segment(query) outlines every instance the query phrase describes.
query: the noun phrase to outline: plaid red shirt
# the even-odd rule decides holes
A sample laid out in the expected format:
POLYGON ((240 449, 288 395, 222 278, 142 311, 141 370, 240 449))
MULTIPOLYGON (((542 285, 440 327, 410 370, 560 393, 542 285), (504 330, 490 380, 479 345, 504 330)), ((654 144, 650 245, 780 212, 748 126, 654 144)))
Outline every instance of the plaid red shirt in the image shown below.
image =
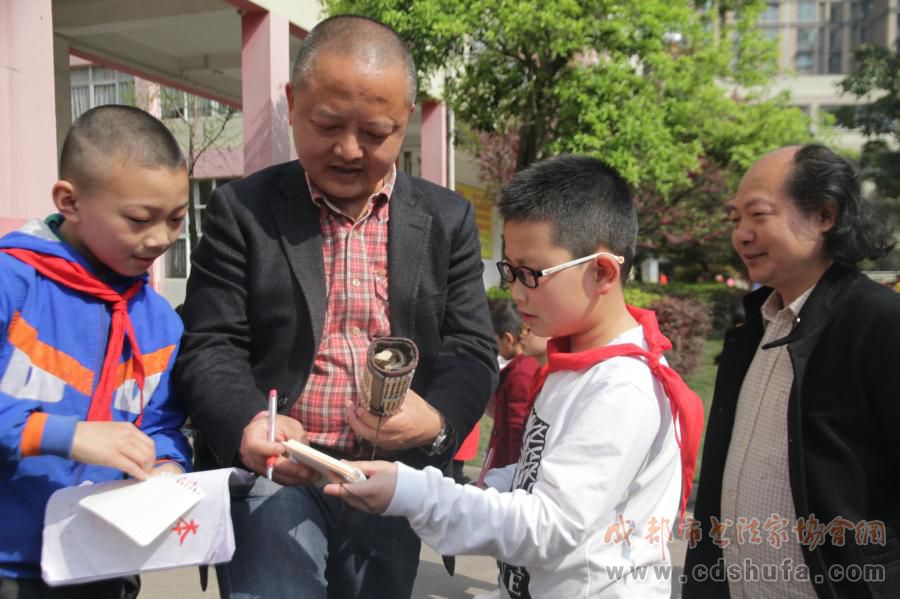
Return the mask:
POLYGON ((307 383, 290 414, 302 424, 307 433, 309 442, 345 453, 355 453, 357 440, 345 417, 345 402, 349 400, 356 403, 369 344, 375 338, 390 335, 390 327, 388 297, 387 256, 389 201, 396 178, 396 169, 392 168, 379 192, 371 196, 364 212, 356 221, 342 213, 307 179, 313 203, 319 208, 327 295, 327 305, 322 339, 307 383))

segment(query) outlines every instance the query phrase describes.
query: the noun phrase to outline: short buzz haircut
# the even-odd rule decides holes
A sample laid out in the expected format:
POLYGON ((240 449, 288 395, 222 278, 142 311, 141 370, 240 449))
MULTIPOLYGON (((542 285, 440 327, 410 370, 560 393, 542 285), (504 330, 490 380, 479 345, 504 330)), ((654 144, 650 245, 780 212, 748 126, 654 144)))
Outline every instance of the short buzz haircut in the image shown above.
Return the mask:
POLYGON ((160 121, 144 111, 134 107, 121 105, 102 105, 89 110, 76 119, 68 133, 63 144, 60 161, 60 177, 85 191, 92 189, 103 181, 107 175, 109 160, 132 164, 139 167, 154 169, 165 168, 173 170, 186 167, 185 158, 174 136, 160 121))
POLYGON ((399 64, 403 66, 407 81, 410 105, 415 104, 417 91, 417 73, 414 59, 407 45, 393 28, 379 21, 366 17, 354 15, 335 15, 318 23, 302 41, 292 69, 291 85, 294 89, 301 87, 312 71, 317 56, 324 51, 334 51, 347 56, 358 57, 361 61, 383 68, 389 65, 399 64))
POLYGON ((493 307, 491 311, 491 320, 494 333, 498 336, 502 336, 507 333, 511 334, 518 340, 521 334, 523 320, 511 300, 505 300, 493 307))
POLYGON ((875 259, 887 254, 894 246, 883 223, 875 217, 871 205, 863 196, 859 171, 850 161, 822 145, 810 144, 801 147, 793 156, 793 163, 784 183, 784 190, 802 214, 809 215, 817 213, 826 205, 834 206, 836 216, 834 226, 825 234, 825 252, 836 264, 847 267, 853 267, 861 260, 867 258, 875 259))
POLYGON ((590 255, 602 248, 625 258, 621 270, 622 284, 627 279, 634 260, 638 223, 628 184, 616 170, 600 160, 588 156, 563 155, 541 161, 516 174, 503 192, 498 207, 504 222, 549 222, 554 232, 553 243, 569 251, 574 259, 590 255))

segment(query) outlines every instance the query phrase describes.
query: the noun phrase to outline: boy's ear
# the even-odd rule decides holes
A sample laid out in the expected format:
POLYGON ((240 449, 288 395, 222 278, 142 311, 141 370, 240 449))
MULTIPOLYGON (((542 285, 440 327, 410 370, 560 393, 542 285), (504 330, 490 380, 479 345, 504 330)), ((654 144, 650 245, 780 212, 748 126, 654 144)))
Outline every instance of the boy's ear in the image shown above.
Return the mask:
POLYGON ((602 254, 594 260, 595 293, 598 295, 606 295, 614 286, 618 285, 621 275, 621 266, 615 258, 609 255, 602 254))
POLYGON ((51 191, 53 202, 58 212, 64 216, 67 221, 73 222, 77 222, 78 218, 78 200, 76 195, 74 186, 69 181, 59 180, 53 186, 51 191))

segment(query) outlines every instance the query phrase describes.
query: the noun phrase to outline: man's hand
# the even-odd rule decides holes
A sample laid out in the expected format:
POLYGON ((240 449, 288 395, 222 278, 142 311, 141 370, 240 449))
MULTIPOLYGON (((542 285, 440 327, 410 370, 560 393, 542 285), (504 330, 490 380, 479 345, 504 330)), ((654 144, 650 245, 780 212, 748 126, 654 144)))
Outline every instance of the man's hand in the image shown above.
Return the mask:
POLYGON ((391 451, 423 446, 432 443, 441 430, 441 418, 439 412, 416 393, 410 389, 406 394, 400 411, 393 415, 381 417, 381 424, 378 430, 379 417, 348 401, 346 405, 346 416, 348 423, 357 435, 371 442, 377 442, 379 448, 391 451))
POLYGON ((113 467, 119 469, 135 479, 144 480, 149 476, 156 457, 154 441, 129 422, 81 421, 76 424, 70 455, 72 460, 82 463, 113 467))
POLYGON ((324 494, 338 497, 358 510, 371 513, 383 513, 389 505, 395 492, 397 477, 397 464, 381 461, 349 462, 360 469, 367 477, 366 481, 352 483, 328 484, 323 487, 324 494))
POLYGON ((268 442, 267 412, 263 411, 256 415, 244 429, 239 450, 240 459, 244 466, 265 477, 267 469, 266 461, 269 456, 277 456, 273 472, 273 480, 284 486, 313 483, 319 479, 319 474, 305 465, 293 463, 283 455, 282 440, 295 439, 305 443, 306 437, 303 427, 296 419, 281 415, 276 416, 276 442, 268 442))

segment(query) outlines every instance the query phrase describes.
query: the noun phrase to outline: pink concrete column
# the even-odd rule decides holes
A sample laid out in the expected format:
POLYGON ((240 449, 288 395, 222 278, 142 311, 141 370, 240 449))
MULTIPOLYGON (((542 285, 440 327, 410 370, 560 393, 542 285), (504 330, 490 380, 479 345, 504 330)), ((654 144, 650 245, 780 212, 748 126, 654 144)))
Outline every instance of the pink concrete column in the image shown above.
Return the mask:
POLYGON ((291 160, 291 137, 288 119, 288 108, 284 90, 290 76, 289 22, 284 17, 268 12, 255 12, 242 15, 242 103, 244 138, 244 174, 246 175, 271 165, 291 160))
POLYGON ((50 190, 57 177, 56 111, 54 89, 54 46, 50 0, 0 0, 0 228, 7 230, 15 227, 26 219, 45 216, 53 210, 50 190))
POLYGON ((162 119, 162 114, 160 88, 160 84, 138 77, 134 77, 135 95, 135 102, 136 106, 144 110, 158 119, 162 119))
POLYGON ((2 236, 9 232, 19 229, 27 220, 22 218, 14 218, 0 217, 0 236, 2 236))
MULTIPOLYGON (((162 114, 160 94, 160 85, 154 82, 138 77, 134 77, 135 95, 135 105, 145 111, 157 118, 161 118, 162 114)), ((161 287, 161 280, 166 277, 165 268, 165 257, 160 257, 151 266, 149 270, 150 277, 149 282, 150 286, 155 290, 159 292, 161 287)), ((169 251, 175 251, 171 247, 169 251)))
POLYGON ((422 104, 421 127, 420 131, 421 141, 421 177, 442 186, 447 186, 448 182, 447 171, 447 107, 443 102, 427 101, 422 104))

